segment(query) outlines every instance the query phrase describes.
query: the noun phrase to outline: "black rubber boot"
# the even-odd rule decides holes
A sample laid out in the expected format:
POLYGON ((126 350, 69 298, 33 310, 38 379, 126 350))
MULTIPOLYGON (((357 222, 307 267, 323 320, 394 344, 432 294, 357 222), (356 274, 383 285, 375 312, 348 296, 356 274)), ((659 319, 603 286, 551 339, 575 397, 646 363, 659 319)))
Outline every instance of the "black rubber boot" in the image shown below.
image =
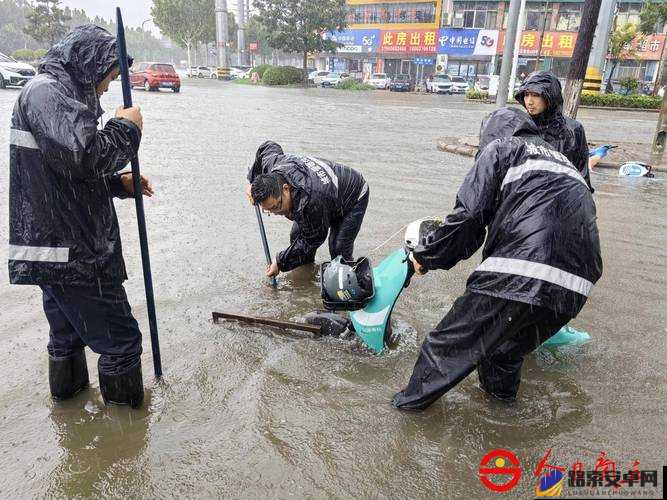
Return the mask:
POLYGON ((144 393, 141 366, 139 362, 135 366, 120 374, 106 374, 99 370, 99 375, 100 391, 106 405, 128 405, 133 408, 137 408, 143 403, 144 393))
POLYGON ((82 349, 71 355, 62 357, 57 357, 49 355, 49 384, 52 397, 56 400, 62 400, 69 399, 89 385, 89 378, 84 349, 82 349))

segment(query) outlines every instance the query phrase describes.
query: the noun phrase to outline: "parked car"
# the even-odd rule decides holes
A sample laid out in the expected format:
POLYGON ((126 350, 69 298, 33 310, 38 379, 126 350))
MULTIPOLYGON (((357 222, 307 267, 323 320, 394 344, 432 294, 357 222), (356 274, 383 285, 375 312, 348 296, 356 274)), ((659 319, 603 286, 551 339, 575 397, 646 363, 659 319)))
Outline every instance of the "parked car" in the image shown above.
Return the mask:
POLYGON ((377 89, 388 89, 390 84, 391 84, 391 80, 386 73, 373 73, 367 82, 367 83, 377 89))
POLYGON ((161 88, 171 89, 175 93, 180 92, 181 81, 172 64, 168 63, 146 62, 139 62, 134 65, 130 74, 130 82, 133 87, 142 87, 147 91, 155 91, 161 88))
POLYGON ((339 72, 331 72, 326 76, 322 78, 321 83, 321 87, 332 87, 336 86, 340 82, 350 78, 349 73, 339 72))
POLYGON ((0 89, 4 89, 8 86, 23 86, 37 74, 34 68, 28 64, 19 62, 4 54, 0 53, 0 89))
POLYGON ((478 92, 488 92, 489 90, 489 83, 490 79, 489 76, 487 76, 481 75, 483 76, 478 76, 474 84, 474 90, 478 92))
POLYGON ((408 92, 414 90, 413 84, 409 75, 405 74, 399 74, 394 77, 391 81, 389 88, 390 91, 406 91, 408 92))
POLYGON ((465 78, 458 76, 451 76, 452 86, 452 93, 458 93, 465 94, 469 87, 469 83, 465 78))
POLYGON ((315 82, 315 78, 319 76, 320 77, 327 76, 325 75, 329 73, 328 71, 313 69, 308 71, 308 83, 314 84, 315 82))
POLYGON ((241 78, 248 78, 249 72, 252 68, 248 66, 230 66, 230 79, 241 78))
POLYGON ((447 75, 433 75, 433 77, 427 80, 426 85, 426 92, 440 93, 451 94, 453 85, 451 78, 447 75))
POLYGON ((321 85, 324 78, 325 78, 331 73, 328 71, 318 71, 317 73, 313 75, 313 83, 317 86, 321 85))
POLYGON ((188 69, 188 77, 205 78, 211 78, 211 68, 204 66, 195 66, 188 69))

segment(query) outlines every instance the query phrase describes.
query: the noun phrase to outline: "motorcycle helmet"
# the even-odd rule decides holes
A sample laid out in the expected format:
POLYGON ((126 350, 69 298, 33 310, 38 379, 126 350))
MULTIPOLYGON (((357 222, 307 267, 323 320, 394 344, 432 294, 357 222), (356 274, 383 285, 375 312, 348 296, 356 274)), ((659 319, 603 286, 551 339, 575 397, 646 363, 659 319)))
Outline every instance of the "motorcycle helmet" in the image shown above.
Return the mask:
POLYGON ((324 307, 329 310, 359 310, 366 306, 375 294, 371 264, 369 259, 365 257, 353 262, 347 261, 340 256, 331 261, 322 264, 320 278, 321 291, 324 307))

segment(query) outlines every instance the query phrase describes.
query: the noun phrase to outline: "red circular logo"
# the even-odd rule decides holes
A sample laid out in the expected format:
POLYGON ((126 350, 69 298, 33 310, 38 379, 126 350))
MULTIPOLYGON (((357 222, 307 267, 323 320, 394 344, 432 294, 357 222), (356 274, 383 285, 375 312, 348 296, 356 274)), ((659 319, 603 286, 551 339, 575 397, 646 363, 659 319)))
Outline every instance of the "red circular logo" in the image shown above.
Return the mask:
POLYGON ((518 459, 515 454, 507 450, 501 449, 495 449, 486 454, 480 462, 479 471, 479 477, 481 481, 489 490, 500 493, 506 492, 515 487, 521 478, 522 470, 518 459), (495 477, 497 482, 491 480, 495 477))

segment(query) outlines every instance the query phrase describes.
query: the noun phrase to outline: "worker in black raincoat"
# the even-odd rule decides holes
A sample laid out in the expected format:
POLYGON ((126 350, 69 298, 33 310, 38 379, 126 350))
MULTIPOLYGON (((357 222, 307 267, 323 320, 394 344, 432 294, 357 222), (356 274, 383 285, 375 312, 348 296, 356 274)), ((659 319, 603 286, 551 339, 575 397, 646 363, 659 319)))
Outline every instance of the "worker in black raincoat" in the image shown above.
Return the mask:
POLYGON ((256 159, 247 176, 249 183, 246 193, 251 203, 258 203, 265 211, 286 217, 294 222, 290 235, 290 245, 278 254, 274 262, 267 267, 266 276, 275 276, 281 272, 289 271, 305 264, 314 262, 316 251, 323 244, 329 232, 329 249, 332 259, 340 255, 347 260, 352 260, 354 243, 360 229, 369 200, 369 186, 361 174, 353 169, 338 163, 313 157, 302 157, 284 154, 280 145, 268 140, 260 146, 256 154, 256 159))
POLYGON ((584 178, 591 191, 593 190, 590 180, 589 167, 589 152, 585 132, 581 123, 574 119, 564 116, 562 111, 563 105, 562 88, 558 79, 548 71, 537 71, 530 74, 515 93, 515 99, 525 107, 539 130, 540 137, 568 158, 584 178))
POLYGON ((465 293, 455 301, 449 312, 425 340, 407 387, 393 397, 393 404, 401 410, 423 410, 477 369, 482 389, 498 399, 511 400, 515 398, 519 387, 521 366, 525 356, 554 334, 582 309, 594 284, 601 276, 602 266, 594 200, 585 180, 569 160, 541 138, 538 130, 530 118, 512 110, 502 109, 487 118, 480 143, 485 145, 458 192, 454 209, 441 226, 423 238, 410 257, 418 275, 430 270, 451 268, 461 260, 469 258, 484 244, 482 262, 469 277, 465 293), (489 142, 487 137, 507 137, 489 142))
MULTIPOLYGON (((43 295, 43 307, 51 329, 48 346, 50 390, 54 399, 66 399, 87 386, 89 381, 84 348, 88 347, 100 355, 98 365, 100 389, 105 402, 138 406, 143 400, 141 365, 141 334, 131 311, 122 283, 127 278, 122 253, 118 222, 112 197, 127 198, 133 193, 131 174, 118 173, 138 151, 143 121, 139 108, 118 109, 114 118, 109 119, 101 130, 96 126, 103 113, 99 99, 120 72, 115 38, 102 28, 87 24, 76 28, 50 49, 39 67, 39 74, 26 85, 17 99, 12 116, 10 136, 9 241, 9 276, 12 284, 40 285, 43 295)), ((142 184, 144 194, 153 195, 150 183, 144 176, 142 184)))

